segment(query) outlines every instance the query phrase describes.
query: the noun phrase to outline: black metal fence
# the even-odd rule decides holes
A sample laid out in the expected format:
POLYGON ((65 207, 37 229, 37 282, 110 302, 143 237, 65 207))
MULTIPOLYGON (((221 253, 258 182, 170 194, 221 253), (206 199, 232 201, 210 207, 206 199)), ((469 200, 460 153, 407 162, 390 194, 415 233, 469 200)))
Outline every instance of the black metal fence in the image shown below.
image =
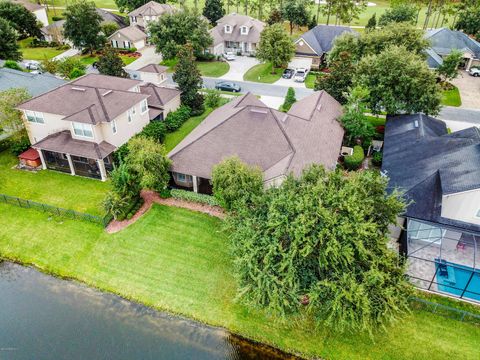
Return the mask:
POLYGON ((0 202, 25 208, 31 208, 47 212, 53 215, 69 219, 86 221, 99 224, 105 228, 112 219, 112 217, 107 215, 103 217, 79 212, 70 209, 66 209, 33 201, 23 199, 16 197, 3 194, 0 194, 0 202))
POLYGON ((412 308, 424 310, 444 317, 451 318, 456 320, 475 324, 476 325, 480 325, 480 315, 445 305, 437 303, 432 302, 427 300, 415 297, 411 297, 409 300, 412 308))

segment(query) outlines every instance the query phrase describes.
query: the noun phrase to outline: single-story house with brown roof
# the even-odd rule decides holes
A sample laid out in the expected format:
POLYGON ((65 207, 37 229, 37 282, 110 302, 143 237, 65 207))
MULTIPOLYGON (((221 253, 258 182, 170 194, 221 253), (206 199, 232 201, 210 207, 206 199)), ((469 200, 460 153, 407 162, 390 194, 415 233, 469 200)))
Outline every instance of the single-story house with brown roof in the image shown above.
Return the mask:
POLYGON ((143 31, 136 25, 130 25, 130 26, 120 29, 113 33, 108 39, 111 44, 113 48, 121 48, 126 49, 135 48, 139 50, 143 48, 147 45, 147 34, 143 31))
POLYGON ((195 190, 195 192, 212 193, 211 178, 212 168, 226 158, 235 155, 248 164, 260 167, 263 172, 265 186, 278 186, 291 172, 297 177, 309 164, 320 164, 329 169, 335 169, 341 149, 344 132, 343 128, 337 119, 342 115, 342 106, 325 91, 319 91, 295 103, 287 114, 268 107, 252 94, 248 93, 235 99, 214 111, 175 147, 168 155, 172 162, 172 175, 175 185, 195 190))

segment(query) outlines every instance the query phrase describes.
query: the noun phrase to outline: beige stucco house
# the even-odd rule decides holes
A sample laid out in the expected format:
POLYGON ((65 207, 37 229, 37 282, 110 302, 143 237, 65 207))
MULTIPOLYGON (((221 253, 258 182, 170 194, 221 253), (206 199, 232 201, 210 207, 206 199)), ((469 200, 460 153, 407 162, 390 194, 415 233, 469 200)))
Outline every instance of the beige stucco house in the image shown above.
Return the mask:
POLYGON ((161 4, 154 1, 151 1, 147 3, 134 10, 128 14, 131 25, 137 25, 145 30, 147 27, 149 22, 157 20, 160 17, 165 14, 169 14, 173 13, 176 9, 172 5, 168 4, 161 4))
POLYGON ((140 85, 140 91, 141 93, 149 96, 147 100, 148 103, 150 120, 154 121, 157 120, 161 121, 165 119, 168 114, 169 113, 176 110, 181 104, 181 100, 180 98, 181 92, 174 88, 172 88, 157 86, 153 83, 148 83, 140 85))
POLYGON ((335 168, 341 149, 344 131, 338 120, 342 113, 342 106, 325 91, 319 91, 295 103, 287 114, 268 107, 252 94, 248 93, 235 99, 214 111, 167 155, 172 161, 172 176, 176 185, 198 192, 211 193, 211 178, 212 168, 226 158, 235 155, 250 165, 259 166, 263 173, 265 186, 277 186, 291 173, 298 176, 305 167, 311 164, 321 164, 330 170, 335 168))
POLYGON ((155 64, 149 64, 135 71, 136 79, 146 82, 154 84, 159 85, 163 83, 167 80, 167 73, 168 67, 155 64))
MULTIPOLYGON (((23 112, 25 125, 32 147, 39 152, 43 169, 49 169, 103 180, 107 179, 107 171, 112 169, 112 154, 116 149, 142 130, 151 120, 150 109, 148 105, 149 94, 141 91, 142 81, 95 74, 88 74, 78 79, 35 97, 19 105, 18 109, 23 112)), ((164 105, 169 111, 179 105, 166 99, 164 105)))
POLYGON ((120 29, 113 33, 108 39, 108 40, 113 48, 129 49, 134 48, 138 50, 143 49, 147 44, 147 40, 148 36, 141 28, 135 25, 130 25, 130 26, 120 29))
POLYGON ((44 6, 37 3, 34 3, 27 0, 13 0, 14 3, 20 4, 23 6, 32 13, 34 14, 37 19, 43 26, 47 26, 49 24, 46 9, 44 6))
POLYGON ((209 31, 213 39, 213 44, 208 50, 211 54, 220 55, 225 52, 233 52, 245 55, 255 54, 260 39, 260 35, 265 26, 265 23, 249 16, 233 13, 223 17, 217 21, 217 25, 209 31))

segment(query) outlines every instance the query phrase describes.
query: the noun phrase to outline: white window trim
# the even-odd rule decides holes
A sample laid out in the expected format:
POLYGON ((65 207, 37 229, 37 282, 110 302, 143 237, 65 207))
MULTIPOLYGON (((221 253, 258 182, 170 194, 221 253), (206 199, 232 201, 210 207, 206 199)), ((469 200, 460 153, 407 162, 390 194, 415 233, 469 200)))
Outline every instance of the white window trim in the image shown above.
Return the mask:
POLYGON ((228 34, 232 33, 232 26, 230 25, 225 25, 224 28, 225 33, 229 33, 228 34))
POLYGON ((112 120, 111 123, 111 125, 112 133, 115 134, 118 132, 118 128, 117 125, 116 120, 112 120))
POLYGON ((25 110, 24 113, 27 122, 32 123, 45 125, 45 120, 44 115, 42 112, 38 112, 29 110, 25 110), (33 121, 29 119, 28 113, 30 113, 33 118, 33 121), (40 119, 43 121, 38 121, 38 119, 40 119))
POLYGON ((243 35, 248 35, 248 28, 246 26, 242 26, 240 29, 240 33, 243 35))
POLYGON ((93 127, 91 124, 87 124, 76 122, 72 122, 72 129, 74 136, 89 139, 94 139, 94 134, 93 127), (90 136, 80 135, 75 132, 75 124, 79 124, 82 128, 82 133, 84 133, 84 131, 83 127, 85 126, 89 126, 92 134, 92 136, 90 136))
POLYGON ((134 105, 131 109, 132 113, 132 115, 136 115, 136 108, 134 105))
POLYGON ((177 173, 177 181, 182 182, 186 182, 186 175, 182 173, 177 173))
POLYGON ((148 104, 146 99, 142 100, 140 107, 140 110, 142 115, 148 112, 148 104), (143 104, 145 104, 145 111, 142 111, 143 104))
POLYGON ((134 120, 133 119, 132 109, 129 109, 127 112, 127 122, 130 123, 134 120))

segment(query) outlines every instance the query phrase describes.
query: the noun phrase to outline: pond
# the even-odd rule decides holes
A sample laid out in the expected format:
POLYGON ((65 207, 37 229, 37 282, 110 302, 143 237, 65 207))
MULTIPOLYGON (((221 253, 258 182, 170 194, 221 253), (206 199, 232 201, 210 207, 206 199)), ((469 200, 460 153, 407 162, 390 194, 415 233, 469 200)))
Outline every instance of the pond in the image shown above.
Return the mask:
POLYGON ((0 262, 0 359, 179 359, 219 359, 232 360, 255 359, 277 360, 294 359, 271 348, 243 340, 221 329, 210 327, 182 318, 173 316, 133 303, 111 294, 103 293, 73 281, 62 280, 39 272, 33 269, 8 262, 0 262))

